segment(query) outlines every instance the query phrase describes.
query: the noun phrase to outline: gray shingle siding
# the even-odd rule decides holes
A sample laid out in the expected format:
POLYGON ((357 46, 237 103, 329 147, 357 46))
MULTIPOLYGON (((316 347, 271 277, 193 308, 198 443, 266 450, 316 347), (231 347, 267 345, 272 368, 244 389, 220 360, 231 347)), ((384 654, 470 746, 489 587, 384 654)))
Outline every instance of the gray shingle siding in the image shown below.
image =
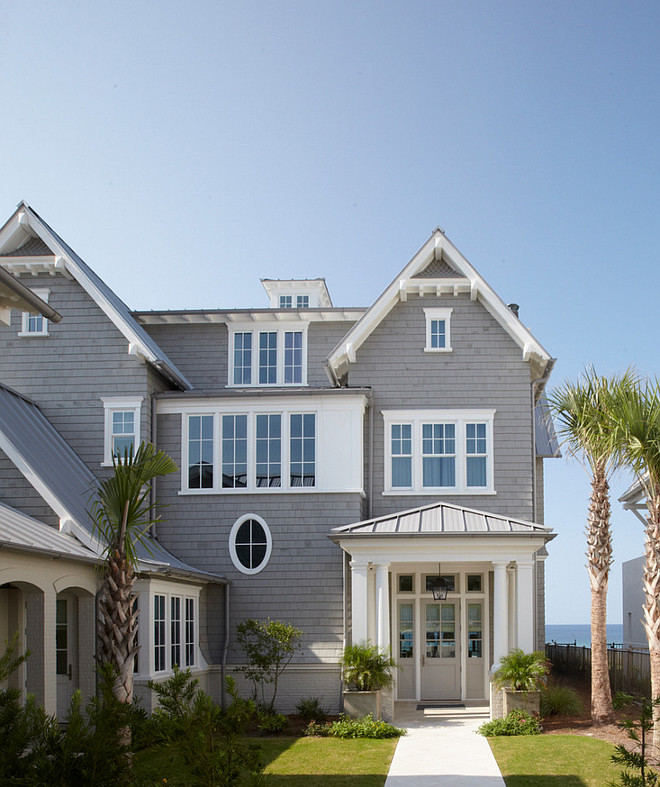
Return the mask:
POLYGON ((55 513, 46 503, 5 454, 0 449, 0 500, 6 504, 50 526, 59 528, 59 518, 55 513))
POLYGON ((393 511, 416 507, 432 500, 429 496, 384 496, 385 439, 382 409, 437 409, 492 408, 496 410, 494 425, 495 495, 477 495, 443 496, 450 502, 525 519, 532 518, 531 447, 532 439, 529 367, 522 359, 521 350, 481 305, 465 296, 436 298, 412 297, 396 306, 358 350, 356 363, 350 365, 349 380, 350 386, 371 386, 373 393, 374 421, 374 496, 372 502, 372 516, 378 516, 393 511), (423 309, 436 306, 451 307, 451 353, 424 353, 426 324, 423 309))

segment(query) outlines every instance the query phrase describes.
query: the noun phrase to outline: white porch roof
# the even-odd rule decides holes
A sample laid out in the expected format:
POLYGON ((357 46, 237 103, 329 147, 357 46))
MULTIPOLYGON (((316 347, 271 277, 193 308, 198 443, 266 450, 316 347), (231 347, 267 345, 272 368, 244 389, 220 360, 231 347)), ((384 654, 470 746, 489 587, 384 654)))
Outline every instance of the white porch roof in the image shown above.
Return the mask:
POLYGON ((546 542, 556 537, 551 528, 536 523, 439 501, 432 504, 367 520, 360 522, 335 528, 331 531, 330 538, 335 541, 346 538, 364 536, 408 537, 412 535, 427 536, 438 536, 444 534, 454 536, 480 536, 491 535, 496 536, 519 535, 542 536, 546 542))

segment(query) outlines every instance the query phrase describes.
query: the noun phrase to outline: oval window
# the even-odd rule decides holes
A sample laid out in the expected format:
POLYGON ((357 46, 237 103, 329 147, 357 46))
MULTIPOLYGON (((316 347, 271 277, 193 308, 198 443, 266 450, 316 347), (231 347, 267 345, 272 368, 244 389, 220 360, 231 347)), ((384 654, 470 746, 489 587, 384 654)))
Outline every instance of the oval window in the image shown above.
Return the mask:
POLYGON ((271 553, 272 541, 269 529, 265 521, 259 516, 252 514, 248 514, 236 521, 232 528, 229 541, 230 553, 232 561, 238 570, 247 574, 255 574, 262 570, 268 562, 271 553))

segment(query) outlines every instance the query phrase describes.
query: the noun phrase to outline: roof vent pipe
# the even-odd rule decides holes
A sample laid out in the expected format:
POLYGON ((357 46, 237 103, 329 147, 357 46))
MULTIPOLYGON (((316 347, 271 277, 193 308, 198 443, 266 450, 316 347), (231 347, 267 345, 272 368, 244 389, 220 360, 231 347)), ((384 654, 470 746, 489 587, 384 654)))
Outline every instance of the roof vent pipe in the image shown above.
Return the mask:
POLYGON ((516 303, 512 303, 508 304, 508 307, 513 313, 516 317, 519 317, 519 305, 516 303))

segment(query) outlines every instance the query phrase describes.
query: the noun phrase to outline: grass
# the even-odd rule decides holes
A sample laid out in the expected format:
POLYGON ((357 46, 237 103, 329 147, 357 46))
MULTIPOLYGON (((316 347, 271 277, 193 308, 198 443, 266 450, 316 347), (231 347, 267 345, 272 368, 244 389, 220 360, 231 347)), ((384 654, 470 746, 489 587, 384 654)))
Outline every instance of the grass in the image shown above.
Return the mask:
MULTIPOLYGON (((305 787, 318 784, 322 778, 323 787, 380 787, 384 784, 398 739, 373 740, 369 739, 351 739, 274 737, 253 740, 260 745, 268 776, 268 784, 274 787, 305 787)), ((178 750, 174 747, 145 750, 137 754, 134 761, 137 776, 147 780, 149 784, 171 787, 190 787, 196 783, 188 771, 178 750)))
POLYGON ((489 742, 506 783, 507 787, 601 787, 618 778, 621 769, 609 761, 615 747, 610 743, 592 737, 569 735, 543 735, 539 736, 506 737, 490 738, 489 742))

